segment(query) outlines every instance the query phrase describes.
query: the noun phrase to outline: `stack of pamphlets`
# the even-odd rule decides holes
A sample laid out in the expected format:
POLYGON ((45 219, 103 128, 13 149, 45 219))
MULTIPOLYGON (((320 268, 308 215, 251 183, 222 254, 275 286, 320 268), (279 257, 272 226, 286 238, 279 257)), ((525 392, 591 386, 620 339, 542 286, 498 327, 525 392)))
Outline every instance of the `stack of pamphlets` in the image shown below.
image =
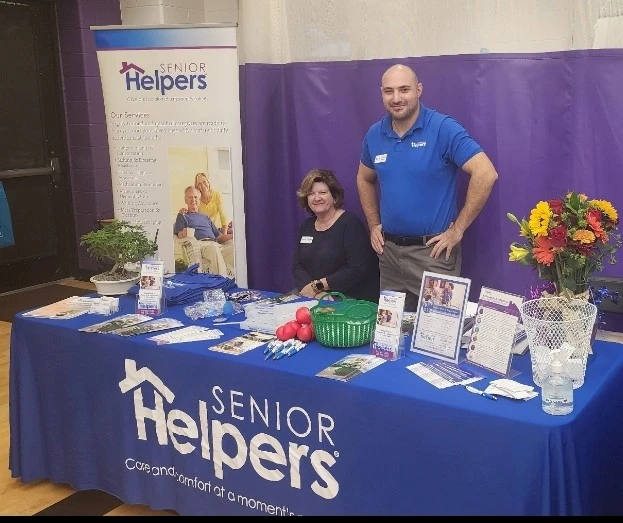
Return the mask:
POLYGON ((25 317, 32 317, 54 319, 70 319, 88 313, 110 314, 118 311, 118 298, 106 297, 91 297, 73 296, 22 314, 25 317))
POLYGON ((317 373, 316 376, 342 381, 348 381, 364 373, 369 371, 387 361, 386 359, 369 354, 350 354, 317 373))
POLYGON ((106 333, 110 333, 118 329, 119 329, 135 325, 149 321, 153 318, 140 314, 125 314, 106 321, 87 326, 79 329, 79 331, 83 332, 106 333))
POLYGON ((239 355, 263 345, 275 339, 276 336, 260 332, 250 332, 226 341, 213 346, 209 347, 210 350, 235 355, 239 355))
POLYGON ((171 344, 217 339, 224 335, 224 334, 221 330, 193 325, 147 338, 159 345, 162 344, 171 344))
POLYGON ((243 305, 245 313, 246 319, 240 323, 240 328, 246 330, 257 331, 270 334, 274 334, 278 327, 290 321, 295 319, 296 310, 301 307, 306 307, 310 308, 318 304, 318 300, 300 300, 300 297, 296 295, 285 295, 282 297, 276 297, 251 303, 247 305, 243 305))
POLYGON ((168 330, 183 326, 183 323, 175 319, 169 318, 162 318, 154 319, 143 314, 127 314, 102 322, 78 329, 82 332, 88 332, 114 334, 124 336, 131 336, 153 332, 157 331, 168 330))

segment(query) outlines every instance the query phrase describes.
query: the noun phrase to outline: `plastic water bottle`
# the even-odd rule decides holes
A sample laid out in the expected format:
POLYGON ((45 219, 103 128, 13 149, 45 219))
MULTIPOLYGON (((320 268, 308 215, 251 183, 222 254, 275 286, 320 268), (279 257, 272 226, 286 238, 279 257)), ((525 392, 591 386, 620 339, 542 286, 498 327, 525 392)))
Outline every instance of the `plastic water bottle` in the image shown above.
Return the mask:
POLYGON ((563 363, 560 360, 560 350, 556 349, 552 351, 553 361, 551 365, 551 371, 547 378, 543 381, 542 390, 542 409, 547 413, 551 415, 565 415, 570 414, 573 410, 573 380, 564 373, 563 363))

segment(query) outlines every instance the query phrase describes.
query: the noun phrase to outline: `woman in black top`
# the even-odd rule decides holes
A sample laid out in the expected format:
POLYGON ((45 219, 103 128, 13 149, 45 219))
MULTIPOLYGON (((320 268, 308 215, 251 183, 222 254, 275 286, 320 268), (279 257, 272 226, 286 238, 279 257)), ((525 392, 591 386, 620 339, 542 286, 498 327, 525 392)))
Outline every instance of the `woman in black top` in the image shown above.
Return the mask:
POLYGON ((379 281, 378 258, 370 244, 369 235, 361 219, 353 213, 342 209, 344 190, 332 171, 324 169, 313 169, 305 176, 297 193, 299 204, 312 215, 301 224, 293 259, 293 273, 297 288, 301 296, 319 299, 328 291, 337 291, 349 297, 377 302, 379 297, 379 281))

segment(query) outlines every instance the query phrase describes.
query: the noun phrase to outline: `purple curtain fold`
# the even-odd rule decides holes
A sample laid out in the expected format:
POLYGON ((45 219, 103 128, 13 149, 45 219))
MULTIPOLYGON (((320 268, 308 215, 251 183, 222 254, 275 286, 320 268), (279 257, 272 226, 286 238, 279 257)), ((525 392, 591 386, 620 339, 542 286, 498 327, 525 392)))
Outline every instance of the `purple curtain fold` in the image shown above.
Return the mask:
MULTIPOLYGON (((248 64, 240 67, 243 125, 243 151, 248 274, 249 287, 286 292, 294 286, 291 271, 291 260, 299 222, 306 216, 297 204, 295 192, 306 171, 319 167, 333 169, 346 189, 345 207, 363 218, 355 182, 362 139, 369 126, 385 114, 380 95, 380 76, 391 64, 404 63, 415 69, 424 87, 422 103, 456 118, 486 150, 498 170, 499 178, 487 205, 463 238, 463 276, 472 279, 471 299, 476 301, 482 285, 523 295, 529 286, 539 282, 533 269, 508 261, 509 244, 519 239, 517 228, 506 216, 507 211, 526 218, 536 203, 575 190, 594 198, 608 200, 623 213, 623 193, 620 180, 623 170, 623 107, 620 94, 623 83, 623 49, 558 52, 538 54, 488 54, 320 63, 294 63, 282 65, 248 64)), ((623 262, 613 266, 606 264, 601 276, 623 277, 623 262)), ((460 174, 460 202, 464 197, 468 175, 460 174)))

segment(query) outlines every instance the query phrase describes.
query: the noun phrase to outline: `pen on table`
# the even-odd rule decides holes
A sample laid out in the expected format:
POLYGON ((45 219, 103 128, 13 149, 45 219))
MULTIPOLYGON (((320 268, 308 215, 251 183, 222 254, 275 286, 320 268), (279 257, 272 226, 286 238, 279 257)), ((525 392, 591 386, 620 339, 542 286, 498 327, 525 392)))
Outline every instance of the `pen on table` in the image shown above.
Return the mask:
POLYGON ((286 342, 282 347, 281 350, 274 355, 273 359, 280 359, 286 356, 290 355, 290 353, 294 352, 297 346, 302 343, 298 340, 292 339, 286 342))
POLYGON ((304 348, 307 344, 302 342, 299 342, 298 344, 288 350, 287 357, 292 356, 292 355, 297 353, 304 348))
POLYGON ((488 398, 488 399, 497 400, 497 397, 492 394, 488 393, 485 392, 469 385, 465 385, 465 387, 468 391, 482 396, 488 398))
POLYGON ((292 340, 288 340, 284 342, 280 342, 272 346, 269 350, 264 352, 266 354, 265 359, 266 360, 270 359, 272 357, 274 358, 275 354, 276 354, 281 351, 286 349, 289 345, 291 341, 292 340))

